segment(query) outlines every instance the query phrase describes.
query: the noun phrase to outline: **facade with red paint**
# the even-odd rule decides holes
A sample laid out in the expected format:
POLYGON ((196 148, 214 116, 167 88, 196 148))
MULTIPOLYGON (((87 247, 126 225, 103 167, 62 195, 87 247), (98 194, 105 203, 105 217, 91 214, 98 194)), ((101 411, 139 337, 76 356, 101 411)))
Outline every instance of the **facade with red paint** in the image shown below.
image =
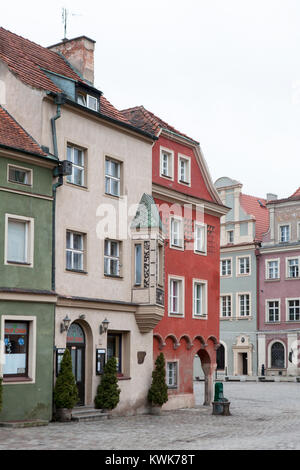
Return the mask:
POLYGON ((164 409, 169 409, 194 405, 193 382, 193 366, 195 354, 199 355, 205 375, 205 404, 210 404, 212 397, 213 375, 216 365, 216 352, 219 342, 219 274, 220 244, 220 217, 226 213, 227 209, 222 203, 213 185, 198 142, 186 136, 141 106, 123 111, 124 115, 136 126, 155 134, 158 138, 153 147, 153 187, 152 194, 159 210, 165 234, 164 279, 165 312, 163 318, 154 330, 154 361, 160 352, 164 353, 166 364, 167 382, 169 389, 169 399, 164 409))
POLYGON ((266 375, 300 375, 299 363, 300 319, 300 187, 290 198, 278 200, 275 195, 267 204, 270 215, 270 224, 269 229, 263 237, 259 260, 259 312, 258 335, 258 349, 259 371, 264 368, 266 375))

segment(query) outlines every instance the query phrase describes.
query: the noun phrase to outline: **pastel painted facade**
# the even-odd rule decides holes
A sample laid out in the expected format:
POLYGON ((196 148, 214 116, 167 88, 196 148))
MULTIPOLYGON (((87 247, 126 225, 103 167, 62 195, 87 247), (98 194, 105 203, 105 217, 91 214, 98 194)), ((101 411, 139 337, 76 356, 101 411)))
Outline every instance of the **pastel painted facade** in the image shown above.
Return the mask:
POLYGON ((59 158, 61 167, 63 161, 72 162, 72 173, 54 179, 55 209, 55 255, 53 259, 52 286, 57 295, 54 335, 54 382, 63 350, 68 346, 72 355, 74 372, 80 395, 79 405, 93 405, 97 387, 101 378, 104 361, 113 356, 117 357, 119 385, 121 389, 120 401, 115 413, 138 413, 147 410, 147 393, 150 385, 153 366, 153 329, 163 315, 163 298, 160 293, 164 286, 158 283, 156 264, 163 240, 160 228, 151 226, 136 230, 132 223, 148 195, 151 199, 152 185, 152 145, 155 138, 151 133, 136 128, 106 100, 102 92, 93 87, 91 70, 94 41, 83 37, 68 42, 68 61, 56 52, 63 53, 67 46, 66 41, 46 49, 0 28, 0 43, 10 43, 10 49, 3 48, 0 64, 0 78, 5 82, 7 108, 28 130, 34 139, 59 158), (32 68, 26 75, 22 66, 23 55, 18 55, 21 48, 32 68), (87 60, 77 61, 79 51, 87 60), (85 78, 86 67, 88 68, 88 82, 85 78))
POLYGON ((0 421, 29 420, 39 419, 48 422, 52 417, 53 357, 53 344, 56 296, 51 287, 52 245, 52 173, 57 164, 57 160, 43 151, 31 137, 4 108, 0 106, 0 328, 0 376, 3 376, 3 408, 0 414, 0 421))
POLYGON ((267 204, 270 214, 270 224, 267 233, 263 236, 259 259, 259 314, 258 335, 259 371, 264 367, 266 375, 300 375, 299 360, 300 318, 300 191, 299 189, 289 198, 278 200, 274 194, 267 204))
POLYGON ((219 310, 220 314, 220 341, 222 346, 218 351, 218 364, 217 371, 219 376, 225 375, 230 376, 257 375, 257 339, 256 335, 257 329, 257 256, 261 238, 268 226, 268 212, 265 199, 253 197, 242 193, 242 184, 227 177, 223 177, 214 182, 223 203, 231 209, 221 221, 220 298, 219 310))
POLYGON ((205 389, 204 404, 209 405, 213 398, 213 375, 216 365, 216 353, 219 343, 219 257, 220 217, 228 211, 222 204, 212 183, 198 142, 186 136, 143 107, 137 107, 123 111, 124 116, 131 120, 133 124, 152 131, 159 137, 153 146, 152 159, 152 172, 153 178, 152 193, 159 211, 166 237, 165 246, 165 309, 163 318, 154 329, 154 360, 161 351, 165 358, 169 400, 162 408, 169 409, 194 406, 193 375, 195 356, 201 365, 205 379, 205 389))

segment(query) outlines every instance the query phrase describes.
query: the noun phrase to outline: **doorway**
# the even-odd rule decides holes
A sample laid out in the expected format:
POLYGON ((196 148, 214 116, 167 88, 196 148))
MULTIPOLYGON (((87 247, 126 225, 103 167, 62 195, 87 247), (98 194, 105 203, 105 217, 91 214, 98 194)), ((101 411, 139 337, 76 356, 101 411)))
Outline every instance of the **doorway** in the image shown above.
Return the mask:
POLYGON ((72 371, 75 378, 76 383, 78 390, 79 400, 77 405, 82 406, 85 404, 85 336, 83 330, 79 324, 73 323, 70 327, 67 334, 67 347, 70 352, 72 360, 72 371))

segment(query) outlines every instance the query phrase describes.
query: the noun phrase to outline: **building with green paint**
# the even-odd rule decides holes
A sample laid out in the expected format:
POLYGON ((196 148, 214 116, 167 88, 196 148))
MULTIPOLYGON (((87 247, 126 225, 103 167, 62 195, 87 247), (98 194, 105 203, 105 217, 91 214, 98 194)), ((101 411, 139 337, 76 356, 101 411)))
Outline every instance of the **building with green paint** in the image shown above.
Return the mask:
POLYGON ((0 415, 0 421, 29 420, 50 420, 52 416, 53 356, 55 309, 56 296, 51 290, 52 264, 52 180, 53 170, 58 160, 44 151, 4 108, 0 106, 0 342, 1 346, 0 365, 0 374, 3 378, 3 406, 0 415))

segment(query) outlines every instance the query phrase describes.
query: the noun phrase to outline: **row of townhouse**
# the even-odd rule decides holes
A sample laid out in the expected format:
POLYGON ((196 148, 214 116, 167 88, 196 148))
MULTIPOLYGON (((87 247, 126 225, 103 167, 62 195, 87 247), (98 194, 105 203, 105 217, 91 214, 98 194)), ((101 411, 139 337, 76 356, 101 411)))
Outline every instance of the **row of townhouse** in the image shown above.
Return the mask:
POLYGON ((232 208, 221 221, 220 297, 220 347, 218 351, 217 364, 218 375, 289 375, 299 375, 300 299, 300 192, 299 188, 290 198, 278 200, 276 195, 268 193, 266 200, 241 193, 242 186, 239 182, 223 176, 216 181, 215 185, 224 204, 232 208))
POLYGON ((213 376, 219 339, 219 297, 220 217, 228 213, 212 182, 198 142, 185 135, 142 107, 118 111, 94 85, 94 41, 83 36, 45 48, 0 27, 0 82, 1 86, 0 129, 0 274, 0 335, 1 347, 0 374, 3 378, 3 407, 0 420, 40 419, 51 420, 53 411, 53 389, 65 347, 71 351, 73 370, 79 393, 79 406, 92 405, 105 363, 112 356, 116 357, 121 393, 117 413, 138 413, 147 410, 147 397, 154 361, 162 350, 166 359, 169 400, 165 407, 193 406, 193 365, 195 353, 200 358, 206 378, 205 403, 211 403, 213 376))

